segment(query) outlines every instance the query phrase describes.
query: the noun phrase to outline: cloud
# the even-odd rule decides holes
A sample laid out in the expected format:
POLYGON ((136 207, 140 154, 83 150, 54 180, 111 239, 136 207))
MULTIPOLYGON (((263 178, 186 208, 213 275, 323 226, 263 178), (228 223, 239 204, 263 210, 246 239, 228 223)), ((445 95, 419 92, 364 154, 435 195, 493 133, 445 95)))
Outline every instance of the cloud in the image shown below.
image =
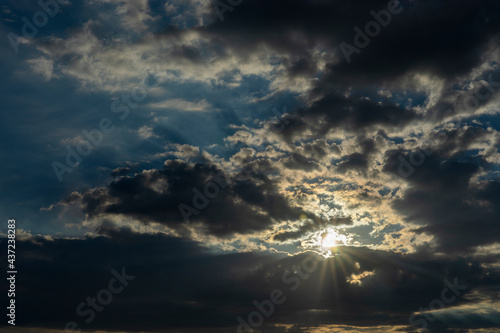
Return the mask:
POLYGON ((185 234, 188 229, 187 221, 184 215, 189 216, 188 220, 200 224, 196 229, 197 233, 207 233, 221 237, 229 237, 235 234, 245 234, 268 229, 279 221, 298 220, 306 211, 293 205, 279 192, 275 183, 268 177, 250 172, 243 172, 233 175, 227 174, 216 166, 208 162, 191 164, 180 160, 167 160, 163 169, 146 170, 131 176, 125 176, 115 180, 106 187, 90 189, 82 192, 74 192, 66 199, 60 202, 61 205, 75 205, 81 208, 88 218, 103 218, 109 215, 127 216, 135 219, 140 223, 158 222, 185 234), (184 209, 179 208, 184 203, 184 209))
POLYGON ((160 102, 148 104, 149 107, 156 109, 176 110, 190 112, 201 112, 208 111, 213 108, 210 103, 205 100, 197 101, 194 102, 181 99, 171 99, 160 102))
POLYGON ((154 20, 149 7, 149 1, 145 0, 134 0, 130 1, 120 0, 92 0, 90 4, 109 4, 115 6, 113 14, 107 19, 112 19, 115 14, 118 18, 119 16, 120 23, 123 28, 129 31, 134 31, 134 32, 147 30, 148 26, 147 23, 154 20))
MULTIPOLYGON (((292 273, 311 253, 292 256, 267 253, 250 253, 218 254, 194 242, 157 234, 136 234, 126 229, 108 227, 101 230, 104 236, 81 239, 55 239, 50 241, 40 238, 20 241, 23 250, 18 256, 24 263, 23 293, 18 294, 19 311, 23 313, 23 326, 62 329, 67 321, 76 321, 82 329, 136 331, 168 331, 189 332, 193 329, 234 330, 238 324, 237 316, 245 317, 254 309, 253 300, 262 301, 269 298, 269 293, 278 287, 285 293, 286 302, 276 307, 275 314, 266 320, 263 328, 271 332, 283 325, 295 325, 296 332, 308 332, 323 325, 340 325, 358 327, 369 326, 375 331, 378 325, 408 326, 408 315, 439 295, 444 286, 443 279, 458 276, 474 290, 476 286, 498 277, 498 273, 481 267, 479 263, 468 257, 432 259, 425 253, 406 256, 359 248, 342 248, 337 257, 326 259, 318 257, 318 268, 300 278, 297 273, 292 273), (88 297, 92 297, 105 286, 111 275, 110 270, 123 268, 135 278, 122 293, 115 295, 111 304, 88 325, 75 313, 75 308, 88 297), (362 278, 362 283, 352 283, 352 276, 362 278), (51 299, 51 308, 42 305, 45 299, 51 299), (184 328, 188 319, 193 328, 184 328), (50 292, 57 287, 58 293, 50 292), (221 288, 227 292, 220 295, 221 288)), ((457 299, 453 306, 461 307, 481 305, 467 298, 470 292, 466 292, 465 296, 457 299)), ((474 294, 481 297, 494 297, 495 289, 474 294)), ((466 325, 462 327, 491 327, 487 320, 475 326, 466 325)), ((487 318, 478 312, 477 318, 487 318)))
POLYGON ((54 62, 51 60, 42 57, 37 59, 32 59, 27 61, 30 65, 33 71, 38 74, 41 74, 45 79, 47 81, 51 80, 54 75, 54 62))
MULTIPOLYGON (((500 4, 496 1, 400 0, 401 12, 347 63, 338 45, 343 42, 355 44, 356 26, 363 30, 374 14, 386 9, 388 1, 330 1, 290 0, 285 4, 275 1, 245 0, 219 20, 211 1, 192 0, 152 1, 95 0, 84 4, 68 6, 68 17, 60 16, 24 46, 26 57, 6 58, 6 117, 2 150, 7 161, 17 161, 3 173, 11 175, 3 183, 6 212, 15 207, 27 226, 19 230, 26 277, 19 309, 28 325, 58 329, 75 316, 75 306, 101 289, 95 277, 106 279, 111 268, 126 264, 143 282, 126 290, 90 329, 134 331, 219 332, 234 330, 235 318, 255 311, 251 302, 268 298, 270 291, 283 286, 282 274, 296 265, 311 251, 322 252, 314 243, 330 229, 350 241, 336 248, 296 293, 287 294, 288 301, 261 329, 266 332, 377 331, 417 331, 408 326, 408 317, 440 295, 444 279, 463 278, 470 287, 465 296, 439 313, 445 322, 433 322, 429 330, 442 333, 447 328, 498 330, 498 313, 486 309, 498 306, 499 263, 498 252, 500 181, 499 69, 500 4), (84 136, 74 136, 109 113, 110 103, 154 75, 160 85, 148 91, 148 100, 131 112, 127 122, 112 121, 117 129, 98 150, 73 171, 74 182, 57 188, 49 166, 61 144, 81 145, 84 136), (283 129, 275 131, 276 109, 285 110, 283 129), (24 188, 27 180, 35 190, 27 197, 24 188), (405 177, 400 173, 402 162, 411 172, 405 177), (24 218, 29 208, 37 212, 24 218)), ((12 6, 13 17, 26 15, 12 6)))

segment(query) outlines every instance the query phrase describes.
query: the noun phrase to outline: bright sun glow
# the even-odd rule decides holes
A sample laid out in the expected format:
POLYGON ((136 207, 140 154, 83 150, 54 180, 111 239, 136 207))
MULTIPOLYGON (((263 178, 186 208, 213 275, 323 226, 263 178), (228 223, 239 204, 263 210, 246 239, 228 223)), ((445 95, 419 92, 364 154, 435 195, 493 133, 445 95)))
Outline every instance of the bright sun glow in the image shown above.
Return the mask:
POLYGON ((329 230, 324 236, 324 237, 321 242, 321 247, 326 249, 331 248, 337 245, 338 241, 340 240, 339 237, 340 235, 334 231, 333 230, 329 230))
POLYGON ((319 253, 326 257, 330 257, 334 256, 337 251, 338 247, 347 246, 352 245, 352 238, 353 238, 351 234, 342 234, 338 232, 338 230, 331 227, 320 231, 319 231, 312 235, 311 235, 309 239, 302 241, 301 245, 307 249, 314 249, 319 253))

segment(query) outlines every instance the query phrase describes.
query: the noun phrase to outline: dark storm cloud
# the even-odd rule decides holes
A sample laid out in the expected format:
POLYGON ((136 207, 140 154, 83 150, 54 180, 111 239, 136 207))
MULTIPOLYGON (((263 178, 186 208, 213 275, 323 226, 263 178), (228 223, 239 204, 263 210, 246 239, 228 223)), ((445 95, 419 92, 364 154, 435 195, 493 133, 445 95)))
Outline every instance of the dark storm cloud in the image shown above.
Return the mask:
POLYGON ((195 63, 197 62, 201 62, 202 58, 202 57, 198 49, 192 47, 182 46, 171 54, 174 56, 177 56, 181 58, 190 60, 190 61, 195 63))
MULTIPOLYGON (((500 195, 500 181, 496 178, 479 182, 472 179, 482 172, 487 172, 492 166, 474 151, 467 148, 472 144, 484 140, 487 136, 487 131, 476 126, 460 130, 452 129, 441 133, 439 137, 446 139, 440 143, 436 142, 429 156, 423 152, 429 152, 429 147, 411 152, 414 156, 413 161, 423 157, 421 165, 415 167, 415 172, 405 179, 410 187, 402 198, 397 200, 393 204, 397 211, 404 216, 406 221, 422 225, 417 231, 426 232, 435 236, 439 247, 443 250, 448 252, 452 251, 463 252, 475 246, 491 244, 499 241, 497 236, 500 231, 500 212, 498 204, 500 195)), ((398 175, 398 168, 401 164, 400 156, 409 161, 411 157, 408 152, 398 151, 387 151, 386 158, 385 171, 398 175)))
MULTIPOLYGON (((441 174, 445 180, 434 185, 432 190, 427 191, 421 187, 417 187, 409 191, 403 199, 395 202, 394 207, 404 216, 407 221, 423 225, 417 232, 426 232, 437 237, 437 245, 446 251, 461 252, 467 251, 474 246, 493 244, 498 241, 500 211, 498 207, 498 198, 500 194, 500 181, 494 179, 485 183, 483 188, 471 188, 466 186, 467 174, 477 167, 471 163, 446 162, 442 165, 435 161, 434 165, 427 167, 437 174, 441 174)), ((430 182, 430 178, 424 182, 430 182)))
MULTIPOLYGON (((245 317, 257 308, 251 302, 267 300, 272 289, 281 289, 286 299, 265 322, 264 331, 274 332, 271 323, 287 323, 299 326, 304 331, 310 326, 325 324, 352 324, 361 326, 383 324, 407 325, 409 315, 440 295, 445 277, 452 282, 455 276, 468 285, 465 295, 469 295, 481 284, 482 298, 495 297, 494 281, 499 275, 467 257, 432 260, 426 252, 406 256, 361 248, 339 248, 339 256, 328 259, 319 258, 318 268, 304 275, 303 263, 309 254, 294 255, 237 253, 233 254, 216 254, 194 242, 160 235, 135 234, 127 230, 106 226, 100 231, 106 236, 89 239, 63 239, 47 240, 42 238, 20 241, 19 265, 23 267, 23 274, 19 276, 18 287, 21 291, 18 296, 19 325, 26 327, 44 327, 62 329, 67 321, 75 321, 84 329, 109 329, 131 331, 169 331, 186 332, 214 329, 218 332, 235 331, 237 325, 236 316, 245 317), (89 315, 80 316, 75 313, 76 307, 88 297, 95 297, 99 290, 107 286, 113 268, 120 271, 123 266, 127 274, 136 276, 121 293, 114 295, 112 302, 88 325, 84 321, 89 315), (358 275, 371 271, 373 275, 361 279, 361 284, 347 282, 352 274, 358 275)), ((452 305, 474 304, 464 296, 457 299, 452 305)), ((489 255, 489 261, 498 260, 498 256, 489 255)), ((492 326, 484 321, 483 327, 492 326)))
MULTIPOLYGON (((332 78, 337 74, 347 79, 351 78, 352 82, 359 80, 363 81, 382 80, 404 73, 411 70, 429 71, 443 77, 452 79, 459 75, 467 73, 473 68, 481 63, 481 54, 489 47, 489 43, 498 36, 500 30, 499 17, 499 4, 495 1, 484 1, 479 3, 468 1, 424 1, 414 1, 414 6, 405 8, 403 12, 393 19, 389 26, 376 37, 358 56, 354 55, 351 65, 343 62, 338 66, 332 66, 332 78)), ((360 10, 356 24, 360 25, 372 19, 367 16, 368 10, 360 10)), ((371 9, 384 8, 373 4, 371 9)))
MULTIPOLYGON (((396 106, 389 102, 382 104, 359 97, 352 97, 346 98, 335 92, 330 92, 323 98, 314 104, 309 108, 301 110, 299 114, 303 117, 308 127, 314 129, 319 134, 324 133, 333 128, 345 128, 351 130, 365 129, 374 126, 405 126, 412 120, 418 119, 416 113, 401 106, 396 106)), ((290 128, 290 132, 296 129, 290 128)))
POLYGON ((290 169, 298 169, 306 171, 309 171, 318 170, 319 168, 317 161, 310 159, 307 158, 299 154, 295 153, 291 155, 291 156, 284 159, 284 166, 290 169))
MULTIPOLYGON (((82 209, 90 218, 97 215, 118 214, 133 217, 144 223, 158 222, 179 230, 184 230, 185 221, 179 207, 180 204, 185 204, 195 209, 194 199, 197 191, 206 195, 207 185, 209 193, 218 193, 214 198, 205 197, 208 202, 205 208, 201 208, 197 213, 190 214, 189 220, 193 222, 201 222, 210 234, 225 237, 236 233, 245 234, 270 228, 275 221, 296 220, 306 212, 300 208, 293 207, 279 191, 275 183, 266 176, 245 169, 238 174, 230 177, 211 163, 191 165, 179 160, 168 160, 163 169, 146 171, 127 177, 118 178, 104 188, 89 189, 81 193, 74 192, 64 203, 78 203, 82 205, 82 209), (213 185, 220 190, 215 191, 213 185)), ((196 198, 196 202, 204 202, 196 198)))
POLYGON ((344 173, 350 170, 366 171, 369 164, 369 159, 370 155, 376 151, 375 143, 373 139, 366 139, 361 135, 356 138, 357 142, 360 152, 356 152, 348 155, 343 156, 340 161, 335 164, 336 170, 341 173, 344 173))
POLYGON ((355 26, 364 29, 366 23, 375 20, 369 12, 387 9, 388 1, 357 1, 353 3, 333 1, 321 1, 317 3, 304 0, 293 0, 285 3, 270 1, 246 1, 230 12, 226 12, 224 22, 215 21, 211 26, 198 29, 200 33, 216 36, 215 40, 231 49, 237 47, 234 51, 243 53, 255 50, 258 45, 265 45, 276 52, 291 76, 299 75, 309 79, 315 76, 318 66, 308 50, 314 46, 319 46, 329 53, 340 57, 340 62, 330 62, 308 98, 316 100, 310 107, 299 111, 300 116, 281 134, 288 136, 293 132, 312 128, 319 134, 331 128, 347 127, 353 130, 375 126, 401 127, 418 118, 414 112, 387 100, 382 104, 353 95, 346 97, 344 92, 351 87, 375 90, 386 84, 397 88, 396 80, 409 73, 430 73, 451 82, 460 75, 466 74, 481 63, 483 54, 498 37, 500 30, 500 3, 493 1, 401 1, 402 13, 392 16, 391 21, 359 54, 353 54, 351 63, 346 62, 338 46, 343 42, 354 44, 355 26))
POLYGON ((287 66, 288 73, 291 77, 302 76, 314 76, 315 72, 315 67, 311 62, 303 58, 300 58, 300 59, 290 64, 285 63, 286 68, 287 66))

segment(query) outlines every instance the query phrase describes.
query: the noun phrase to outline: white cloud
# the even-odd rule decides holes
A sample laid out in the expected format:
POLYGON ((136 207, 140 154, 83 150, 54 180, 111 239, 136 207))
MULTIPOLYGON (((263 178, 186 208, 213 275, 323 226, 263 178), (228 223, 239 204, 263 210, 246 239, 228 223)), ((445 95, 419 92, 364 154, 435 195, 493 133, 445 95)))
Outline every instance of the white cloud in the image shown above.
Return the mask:
POLYGON ((115 10, 113 14, 115 14, 109 17, 111 18, 116 15, 120 20, 122 27, 127 30, 136 31, 146 31, 148 27, 147 24, 148 21, 152 21, 155 19, 151 14, 148 2, 148 0, 95 0, 90 4, 94 3, 103 4, 101 3, 111 4, 116 6, 115 10))
POLYGON ((180 27, 195 26, 203 26, 210 22, 212 22, 215 16, 210 17, 211 12, 212 1, 208 0, 169 0, 164 4, 165 12, 172 18, 172 22, 180 27))
POLYGON ((40 74, 44 77, 46 81, 50 81, 54 76, 55 78, 54 71, 54 64, 53 60, 47 59, 43 57, 40 57, 40 58, 28 60, 27 61, 34 73, 40 74))
POLYGON ((178 110, 190 112, 203 112, 208 111, 212 109, 212 105, 204 99, 199 101, 193 102, 182 99, 169 99, 171 100, 166 100, 162 102, 148 104, 149 107, 156 109, 178 110))

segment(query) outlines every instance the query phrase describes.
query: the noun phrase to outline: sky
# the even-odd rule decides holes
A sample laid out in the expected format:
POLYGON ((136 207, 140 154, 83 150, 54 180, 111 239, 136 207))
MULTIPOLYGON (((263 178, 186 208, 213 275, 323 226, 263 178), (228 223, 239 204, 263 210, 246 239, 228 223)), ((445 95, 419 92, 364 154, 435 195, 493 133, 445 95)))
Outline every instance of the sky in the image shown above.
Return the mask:
MULTIPOLYGON (((1 121, 0 126, 0 212, 1 258, 7 266, 8 220, 16 220, 16 325, 1 321, 0 332, 43 333, 97 332, 236 333, 411 332, 500 332, 500 2, 492 0, 358 0, 40 0, 4 0, 0 2, 1 121)), ((2 291, 9 291, 9 281, 2 281, 2 291)))

